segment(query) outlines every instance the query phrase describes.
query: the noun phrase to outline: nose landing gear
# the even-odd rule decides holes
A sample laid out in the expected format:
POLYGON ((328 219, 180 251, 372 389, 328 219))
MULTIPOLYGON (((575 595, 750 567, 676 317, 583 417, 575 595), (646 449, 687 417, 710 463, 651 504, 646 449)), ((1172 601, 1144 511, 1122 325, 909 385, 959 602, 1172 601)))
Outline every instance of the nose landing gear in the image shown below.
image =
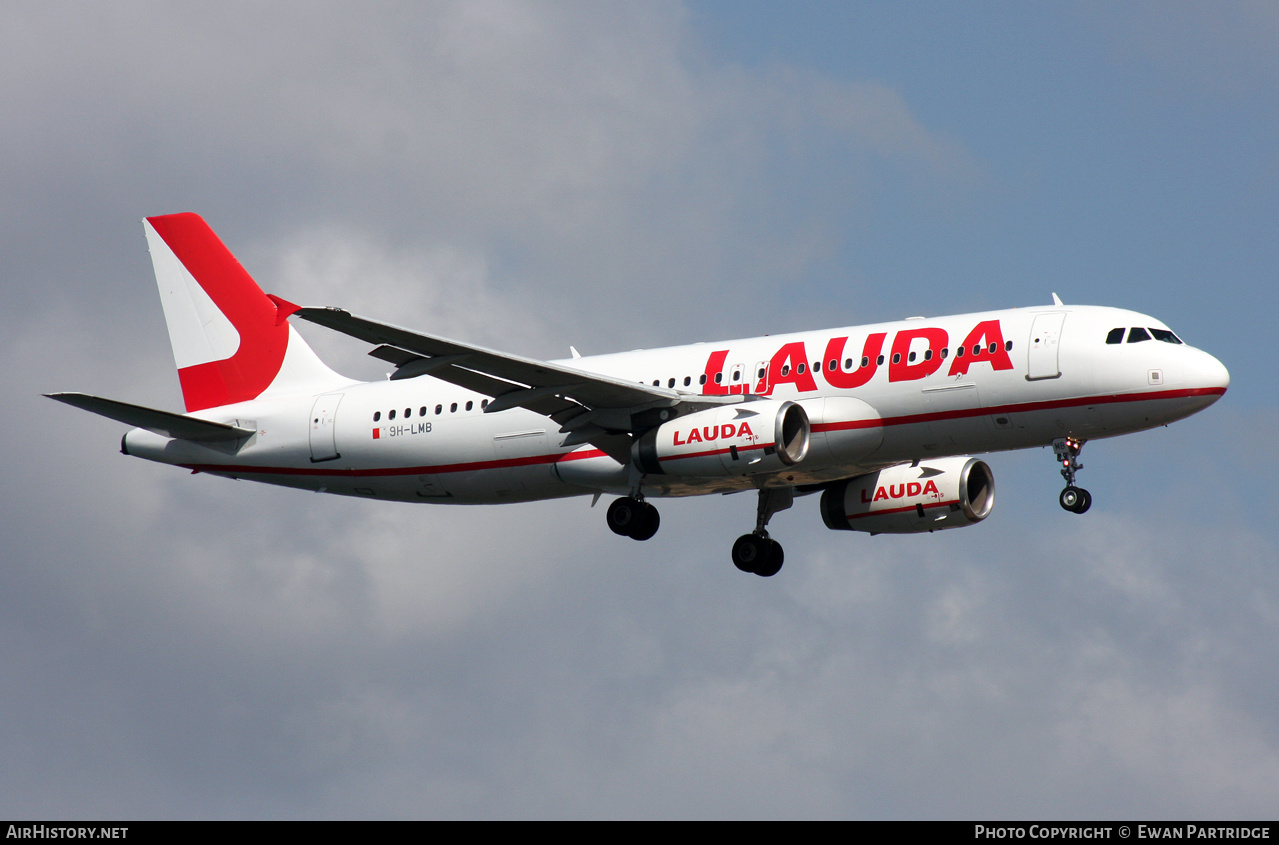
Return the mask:
POLYGON ((1062 467, 1061 473, 1067 485, 1058 498, 1062 508, 1077 514, 1083 514, 1090 508, 1092 500, 1091 495, 1088 491, 1075 485, 1075 474, 1083 468, 1077 459, 1085 442, 1069 438, 1057 438, 1052 443, 1055 456, 1062 467))

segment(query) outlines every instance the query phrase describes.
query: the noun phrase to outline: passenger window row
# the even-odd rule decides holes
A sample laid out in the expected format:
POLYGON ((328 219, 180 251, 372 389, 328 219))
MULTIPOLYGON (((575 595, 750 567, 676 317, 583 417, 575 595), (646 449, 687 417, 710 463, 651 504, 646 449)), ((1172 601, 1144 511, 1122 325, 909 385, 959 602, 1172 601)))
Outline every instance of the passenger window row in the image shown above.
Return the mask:
MULTIPOLYGON (((418 408, 418 417, 424 417, 431 413, 431 408, 425 405, 418 408)), ((472 411, 475 406, 475 402, 468 399, 461 408, 465 411, 472 411)), ((434 416, 444 414, 444 404, 435 404, 433 411, 434 416)), ((397 419, 398 409, 388 410, 386 417, 388 421, 397 419)), ((402 418, 407 419, 413 417, 413 407, 403 409, 402 418)), ((448 407, 448 413, 457 413, 459 409, 459 403, 453 402, 448 407)), ((379 422, 382 418, 382 411, 375 411, 373 415, 373 422, 379 422)), ((481 410, 487 407, 489 400, 485 399, 481 401, 479 406, 481 410)))
MULTIPOLYGON (((691 385, 692 378, 686 375, 682 381, 683 386, 687 387, 691 385)), ((674 388, 676 385, 676 378, 669 378, 667 384, 667 388, 674 388)), ((661 385, 661 379, 656 379, 652 381, 652 386, 657 387, 661 385)), ((699 384, 705 384, 707 379, 705 375, 702 375, 699 380, 699 384)))
MULTIPOLYGON (((731 370, 731 381, 735 383, 742 380, 743 371, 739 366, 731 370)), ((839 360, 833 358, 826 362, 827 371, 833 372, 841 366, 839 360)), ((855 360, 850 357, 843 361, 843 371, 853 371, 855 360)), ((971 347, 971 354, 975 356, 981 354, 983 348, 981 344, 976 344, 971 347)), ((804 375, 808 368, 806 363, 799 363, 796 368, 797 374, 804 375)), ((986 347, 987 354, 994 354, 998 349, 998 344, 993 342, 986 347)), ((763 380, 766 375, 766 368, 760 367, 756 373, 756 380, 763 380)), ((923 361, 930 361, 933 357, 933 349, 928 349, 923 352, 923 361)), ((714 374, 714 383, 722 384, 725 376, 724 372, 714 374)), ((955 349, 955 357, 964 357, 967 348, 961 346, 955 349)), ((919 354, 913 351, 908 354, 907 361, 913 363, 917 361, 919 354)), ((864 368, 870 365, 870 359, 864 355, 860 361, 859 367, 864 368)), ((939 353, 942 360, 948 359, 950 351, 948 348, 942 348, 939 353)), ((781 367, 781 376, 789 376, 791 371, 790 364, 781 367)), ((820 361, 814 361, 812 365, 813 372, 819 372, 823 369, 820 361)), ((677 378, 668 378, 665 385, 669 388, 674 388, 677 382, 677 378)), ((1014 342, 1010 340, 1004 343, 1005 351, 1012 352, 1014 342)), ((876 358, 876 366, 882 366, 885 362, 885 356, 881 354, 876 358)), ((691 377, 685 376, 682 380, 683 386, 688 387, 692 382, 691 377)), ((707 384, 707 377, 704 373, 698 380, 698 385, 707 384)), ((662 379, 652 379, 651 385, 658 388, 662 383, 662 379)), ((893 364, 899 364, 901 357, 900 353, 894 353, 893 364)))

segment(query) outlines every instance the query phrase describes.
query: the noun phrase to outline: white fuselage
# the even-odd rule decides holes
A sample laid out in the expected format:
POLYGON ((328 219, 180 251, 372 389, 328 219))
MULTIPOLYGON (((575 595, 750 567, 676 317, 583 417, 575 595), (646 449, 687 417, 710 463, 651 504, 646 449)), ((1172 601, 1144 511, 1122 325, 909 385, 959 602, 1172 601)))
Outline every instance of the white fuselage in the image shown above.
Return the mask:
MULTIPOLYGON (((1048 306, 745 339, 571 359, 552 363, 692 394, 743 394, 799 402, 812 422, 812 447, 800 464, 764 476, 696 477, 640 473, 633 462, 616 460, 591 444, 563 446, 566 436, 554 421, 519 407, 486 414, 486 396, 428 377, 354 384, 322 394, 278 395, 211 409, 194 416, 256 430, 256 435, 238 444, 207 444, 168 438, 139 429, 127 433, 123 449, 129 454, 214 474, 346 495, 415 502, 494 503, 607 492, 667 496, 822 483, 912 460, 1041 446, 1063 437, 1085 440, 1139 431, 1183 418, 1217 401, 1230 381, 1226 370, 1212 355, 1176 341, 1107 342, 1108 332, 1135 327, 1168 331, 1159 320, 1127 310, 1087 306, 1048 306)), ((715 445, 713 428, 676 433, 715 445)))

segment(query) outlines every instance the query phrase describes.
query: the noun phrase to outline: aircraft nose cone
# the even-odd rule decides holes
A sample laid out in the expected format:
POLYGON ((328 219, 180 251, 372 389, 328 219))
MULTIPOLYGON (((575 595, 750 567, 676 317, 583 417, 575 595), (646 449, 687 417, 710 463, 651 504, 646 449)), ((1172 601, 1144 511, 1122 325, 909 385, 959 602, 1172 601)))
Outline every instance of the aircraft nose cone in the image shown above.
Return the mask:
POLYGON ((1215 357, 1205 352, 1200 352, 1189 372, 1189 381, 1199 388, 1216 391, 1223 395, 1230 383, 1230 376, 1226 367, 1215 357))

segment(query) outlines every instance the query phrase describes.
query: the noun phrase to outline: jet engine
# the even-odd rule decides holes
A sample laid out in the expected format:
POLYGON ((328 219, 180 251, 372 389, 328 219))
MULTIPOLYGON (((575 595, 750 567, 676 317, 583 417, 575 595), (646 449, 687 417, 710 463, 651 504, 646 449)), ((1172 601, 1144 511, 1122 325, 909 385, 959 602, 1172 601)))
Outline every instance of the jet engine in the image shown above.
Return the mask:
POLYGON ((802 407, 791 401, 762 400, 704 410, 671 420, 641 436, 632 447, 635 464, 644 473, 693 477, 736 476, 783 470, 802 461, 808 453, 811 431, 807 415, 802 407))
POLYGON ((967 526, 983 520, 993 509, 995 488, 992 470, 983 461, 970 457, 952 457, 892 466, 879 471, 836 483, 824 490, 820 503, 823 520, 829 529, 863 531, 871 533, 920 533, 967 526))

